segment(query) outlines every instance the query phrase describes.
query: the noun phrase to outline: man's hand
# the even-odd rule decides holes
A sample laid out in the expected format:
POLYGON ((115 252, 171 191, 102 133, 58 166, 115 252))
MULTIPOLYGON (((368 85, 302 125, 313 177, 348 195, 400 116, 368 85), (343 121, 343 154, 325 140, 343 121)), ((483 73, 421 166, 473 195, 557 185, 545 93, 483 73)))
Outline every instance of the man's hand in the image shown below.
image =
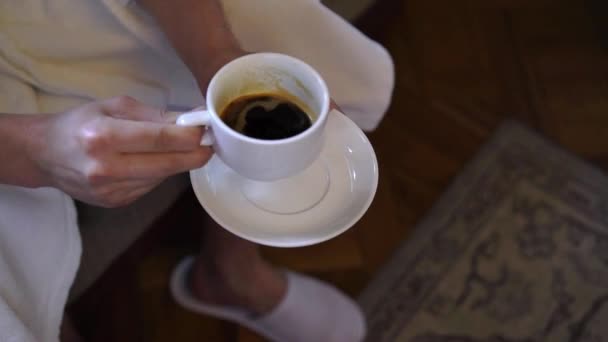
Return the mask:
POLYGON ((62 114, 50 115, 40 131, 44 136, 39 145, 33 150, 34 158, 44 177, 46 185, 58 188, 75 198, 91 204, 107 207, 114 207, 128 204, 151 190, 168 176, 200 167, 206 163, 211 155, 211 149, 199 146, 203 132, 200 127, 181 127, 164 122, 161 110, 146 106, 129 97, 119 97, 109 100, 91 103, 62 114))

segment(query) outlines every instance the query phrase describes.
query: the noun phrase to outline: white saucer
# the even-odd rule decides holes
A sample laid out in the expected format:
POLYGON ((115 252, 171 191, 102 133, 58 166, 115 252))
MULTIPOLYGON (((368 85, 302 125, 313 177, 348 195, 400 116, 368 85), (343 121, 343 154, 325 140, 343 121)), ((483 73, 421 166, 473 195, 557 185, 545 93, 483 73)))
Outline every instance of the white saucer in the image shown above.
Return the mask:
MULTIPOLYGON (((218 157, 214 156, 205 167, 190 172, 193 189, 199 201, 213 219, 223 227, 236 235, 259 244, 277 247, 300 247, 319 243, 333 238, 349 229, 360 219, 370 206, 376 192, 378 181, 378 168, 375 153, 367 137, 352 121, 334 109, 329 115, 326 128, 325 144, 317 162, 325 166, 329 175, 329 186, 326 192, 318 202, 306 210, 290 214, 282 214, 263 209, 263 206, 253 204, 244 194, 239 184, 243 183, 243 178, 226 166, 218 157)), ((280 205, 281 197, 277 195, 276 202, 280 205)))

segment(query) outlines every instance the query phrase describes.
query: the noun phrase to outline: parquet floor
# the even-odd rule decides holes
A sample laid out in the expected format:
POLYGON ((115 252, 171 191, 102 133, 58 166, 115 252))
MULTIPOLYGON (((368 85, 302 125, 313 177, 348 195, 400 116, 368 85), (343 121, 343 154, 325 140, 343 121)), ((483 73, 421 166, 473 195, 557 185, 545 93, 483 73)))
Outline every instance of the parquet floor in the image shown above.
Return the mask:
MULTIPOLYGON (((608 171, 608 9, 603 0, 460 0, 383 0, 357 24, 367 33, 383 43, 393 55, 397 69, 397 82, 393 104, 381 127, 370 136, 378 155, 381 173, 379 189, 373 206, 355 228, 337 239, 314 247, 290 250, 264 249, 264 253, 277 264, 313 274, 332 282, 354 295, 360 291, 441 194, 450 181, 503 120, 512 118, 523 122, 594 164, 608 171)), ((262 341, 252 333, 229 324, 187 313, 174 304, 168 294, 167 281, 171 267, 180 256, 196 249, 196 229, 175 229, 175 226, 193 226, 188 214, 190 193, 153 231, 130 252, 80 301, 71 309, 76 315, 77 324, 91 341, 262 341)))

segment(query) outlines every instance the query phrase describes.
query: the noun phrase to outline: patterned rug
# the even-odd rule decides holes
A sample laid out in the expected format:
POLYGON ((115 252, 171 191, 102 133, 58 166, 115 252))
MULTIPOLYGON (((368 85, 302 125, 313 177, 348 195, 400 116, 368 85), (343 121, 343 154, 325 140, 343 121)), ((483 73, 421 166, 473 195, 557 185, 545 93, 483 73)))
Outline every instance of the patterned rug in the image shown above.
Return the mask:
POLYGON ((369 319, 370 341, 427 342, 529 342, 544 341, 593 342, 608 341, 608 177, 515 123, 506 123, 465 169, 416 230, 414 235, 401 247, 359 299, 369 319))

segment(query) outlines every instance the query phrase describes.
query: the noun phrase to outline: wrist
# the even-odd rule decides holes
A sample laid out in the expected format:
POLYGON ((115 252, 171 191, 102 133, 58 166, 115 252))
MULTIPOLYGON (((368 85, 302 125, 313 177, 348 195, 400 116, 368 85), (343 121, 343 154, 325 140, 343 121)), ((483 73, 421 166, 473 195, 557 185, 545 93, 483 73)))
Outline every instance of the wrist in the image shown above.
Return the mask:
POLYGON ((37 152, 44 143, 44 139, 43 116, 39 115, 7 114, 0 114, 0 136, 4 142, 0 146, 0 157, 5 163, 0 170, 0 183, 31 188, 47 186, 49 185, 40 165, 37 161, 37 152))
POLYGON ((211 80, 214 76, 223 66, 232 61, 249 53, 236 46, 230 46, 223 49, 215 50, 219 52, 213 54, 213 58, 207 60, 197 68, 193 72, 201 91, 204 95, 211 80))
POLYGON ((42 166, 43 156, 45 150, 49 142, 47 137, 51 122, 55 115, 43 114, 36 114, 34 115, 29 115, 24 119, 23 126, 23 136, 24 156, 30 165, 28 175, 32 183, 32 187, 41 187, 52 186, 51 180, 42 166))

